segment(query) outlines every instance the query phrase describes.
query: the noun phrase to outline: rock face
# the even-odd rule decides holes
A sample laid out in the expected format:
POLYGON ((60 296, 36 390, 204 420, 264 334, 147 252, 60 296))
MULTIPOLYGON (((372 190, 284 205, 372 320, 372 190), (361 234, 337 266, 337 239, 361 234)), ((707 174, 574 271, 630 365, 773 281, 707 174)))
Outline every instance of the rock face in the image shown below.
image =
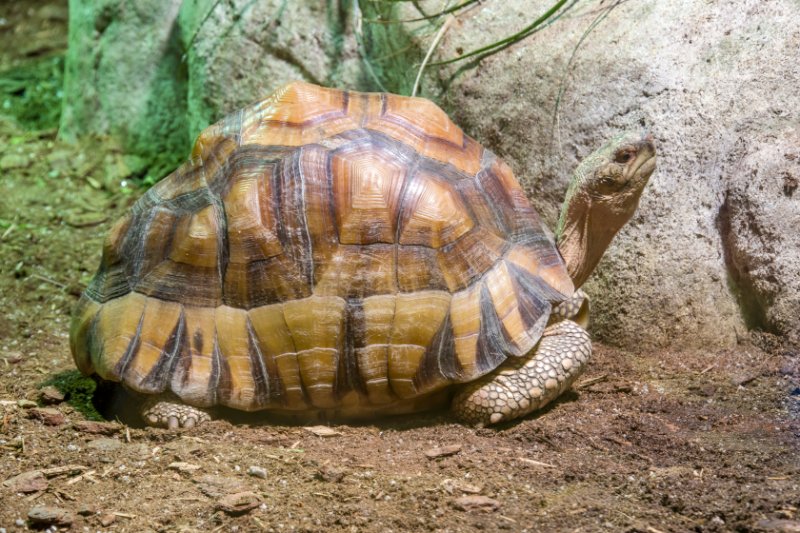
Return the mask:
POLYGON ((113 135, 129 151, 155 162, 159 171, 175 166, 184 159, 190 145, 186 115, 186 67, 181 61, 180 29, 177 23, 181 0, 145 0, 134 2, 78 0, 70 3, 69 44, 65 68, 64 104, 59 135, 69 140, 88 134, 113 135))
MULTIPOLYGON (((616 239, 587 286, 593 305, 594 333, 602 339, 623 346, 657 345, 715 347, 732 345, 751 327, 797 338, 800 333, 800 192, 794 192, 800 175, 797 126, 800 122, 800 67, 796 59, 800 33, 790 22, 796 17, 797 3, 747 1, 685 2, 580 3, 552 27, 458 75, 449 87, 444 101, 458 123, 509 161, 540 211, 553 223, 571 171, 579 159, 615 132, 629 128, 648 128, 659 144, 659 166, 644 194, 638 214, 616 239), (587 29, 595 20, 599 22, 576 49, 587 29)), ((553 3, 522 0, 503 3, 503 7, 481 10, 449 34, 438 55, 453 58, 458 48, 469 50, 513 32, 553 3)))
MULTIPOLYGON (((659 167, 643 195, 639 212, 618 236, 586 287, 592 298, 595 337, 624 347, 661 346, 718 348, 733 345, 751 329, 767 330, 800 343, 800 156, 798 152, 800 31, 796 24, 796 0, 752 0, 629 2, 587 0, 576 3, 550 27, 474 65, 428 68, 427 95, 434 95, 466 131, 510 163, 537 208, 553 226, 571 173, 579 160, 622 129, 649 128, 659 144, 659 167)), ((437 28, 420 31, 421 23, 385 24, 364 22, 382 15, 374 6, 401 4, 394 18, 413 18, 412 4, 361 2, 363 14, 351 3, 230 0, 105 1, 73 0, 70 5, 70 34, 62 134, 68 138, 88 133, 115 134, 129 150, 155 162, 150 174, 163 174, 187 155, 192 138, 206 125, 293 79, 360 90, 386 89, 408 94, 420 60, 437 28)), ((459 16, 437 48, 432 60, 451 58, 514 33, 554 4, 551 0, 510 0, 479 5, 459 16)))
POLYGON ((70 31, 65 80, 64 107, 59 134, 69 140, 91 133, 117 137, 127 151, 153 162, 149 175, 157 180, 184 160, 197 133, 226 114, 264 97, 288 81, 302 80, 322 85, 365 90, 385 89, 401 93, 409 83, 404 57, 417 53, 416 45, 399 26, 361 25, 361 19, 397 11, 396 7, 364 3, 364 14, 349 2, 326 2, 275 0, 256 2, 249 0, 145 0, 134 2, 122 0, 75 0, 70 3, 70 31), (399 68, 392 70, 396 63, 363 60, 390 48, 399 68))

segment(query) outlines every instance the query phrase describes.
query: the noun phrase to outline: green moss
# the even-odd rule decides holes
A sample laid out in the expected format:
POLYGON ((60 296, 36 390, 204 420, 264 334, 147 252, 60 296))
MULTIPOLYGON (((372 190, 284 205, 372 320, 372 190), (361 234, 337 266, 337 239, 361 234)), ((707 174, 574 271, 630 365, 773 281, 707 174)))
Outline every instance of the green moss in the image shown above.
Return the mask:
POLYGON ((71 370, 58 373, 52 376, 47 380, 39 385, 40 387, 53 386, 65 395, 67 403, 81 413, 87 420, 96 420, 100 421, 104 420, 93 404, 93 400, 97 385, 94 379, 83 375, 79 372, 75 370, 71 370))
POLYGON ((63 94, 62 90, 64 67, 64 57, 59 55, 33 61, 26 62, 19 66, 0 73, 0 113, 13 116, 24 128, 32 130, 42 130, 56 128, 59 124, 63 94))

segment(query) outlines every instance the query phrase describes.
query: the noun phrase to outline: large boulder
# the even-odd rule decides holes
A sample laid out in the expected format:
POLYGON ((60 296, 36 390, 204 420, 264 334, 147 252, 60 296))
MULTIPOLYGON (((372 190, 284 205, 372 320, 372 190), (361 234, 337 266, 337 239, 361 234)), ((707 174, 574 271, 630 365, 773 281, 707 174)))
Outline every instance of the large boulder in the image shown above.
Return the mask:
MULTIPOLYGON (((797 1, 724 0, 717 2, 678 1, 670 2, 581 2, 552 26, 468 69, 439 71, 446 88, 444 102, 458 123, 509 161, 540 211, 554 224, 559 203, 577 161, 617 131, 632 128, 650 129, 659 144, 659 166, 644 194, 638 214, 618 236, 586 287, 594 304, 594 333, 604 340, 628 347, 677 345, 687 347, 720 347, 734 345, 752 327, 796 338, 800 331, 800 192, 794 193, 800 174, 796 125, 800 123, 800 64, 797 60, 800 36, 796 28, 797 1)), ((477 11, 450 32, 437 53, 447 59, 515 32, 551 5, 551 1, 514 0, 477 11)))

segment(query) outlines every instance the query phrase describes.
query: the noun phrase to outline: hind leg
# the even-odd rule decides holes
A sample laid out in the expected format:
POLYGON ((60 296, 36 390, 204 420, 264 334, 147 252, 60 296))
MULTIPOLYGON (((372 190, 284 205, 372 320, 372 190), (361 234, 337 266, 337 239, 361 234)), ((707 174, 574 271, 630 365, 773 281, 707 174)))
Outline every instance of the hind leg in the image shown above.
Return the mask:
POLYGON ((191 428, 208 421, 212 418, 208 410, 191 406, 181 403, 175 399, 156 396, 145 401, 141 408, 142 417, 147 425, 154 427, 161 427, 170 429, 187 428, 191 428))
POLYGON ((565 320, 547 327, 532 357, 509 360, 495 371, 472 383, 467 384, 455 397, 452 404, 454 415, 470 425, 483 426, 521 417, 543 407, 570 387, 576 378, 582 373, 591 354, 591 343, 588 333, 574 322, 565 320))

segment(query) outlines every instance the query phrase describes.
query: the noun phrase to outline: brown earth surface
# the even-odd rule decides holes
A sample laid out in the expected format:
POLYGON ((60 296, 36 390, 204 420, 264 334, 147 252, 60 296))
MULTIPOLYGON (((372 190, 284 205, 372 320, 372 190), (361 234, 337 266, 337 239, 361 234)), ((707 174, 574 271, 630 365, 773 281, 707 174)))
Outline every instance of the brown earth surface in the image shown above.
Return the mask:
MULTIPOLYGON (((88 420, 96 415, 81 393, 88 384, 75 375, 68 347, 69 313, 98 263, 103 234, 142 191, 130 185, 130 165, 124 156, 100 139, 69 147, 55 139, 55 131, 25 132, 9 120, 0 120, 0 383, 0 532, 53 527, 83 531, 616 531, 656 533, 671 531, 800 531, 800 357, 777 338, 761 336, 725 352, 622 351, 600 344, 586 374, 571 393, 539 415, 491 429, 474 429, 457 424, 444 412, 398 417, 367 424, 330 424, 310 428, 257 416, 215 421, 189 432, 144 428, 135 419, 122 417, 125 424, 88 420)), ((107 413, 113 400, 103 389, 95 394, 95 403, 107 413)), ((17 7, 7 18, 32 14, 17 7)))

